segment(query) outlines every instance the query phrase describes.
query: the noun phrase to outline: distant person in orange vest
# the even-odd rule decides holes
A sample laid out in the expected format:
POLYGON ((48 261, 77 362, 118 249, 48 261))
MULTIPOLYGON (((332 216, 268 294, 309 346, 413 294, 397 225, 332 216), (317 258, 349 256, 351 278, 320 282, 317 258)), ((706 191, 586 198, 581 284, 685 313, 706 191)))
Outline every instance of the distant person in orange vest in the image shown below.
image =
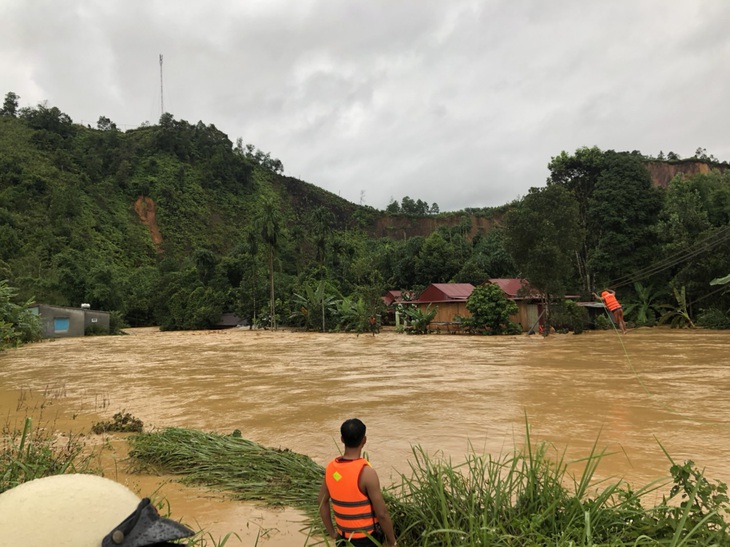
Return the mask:
POLYGON ((622 308, 615 296, 615 291, 608 289, 604 289, 600 296, 600 297, 594 293, 593 294, 595 298, 602 300, 604 305, 613 315, 615 323, 620 327, 621 331, 625 334, 627 331, 622 308))
POLYGON ((378 475, 367 460, 361 457, 363 447, 367 441, 365 424, 356 417, 345 421, 340 427, 341 439, 345 447, 343 455, 332 460, 326 467, 325 476, 318 496, 319 512, 327 533, 336 540, 336 546, 372 547, 377 544, 392 547, 397 545, 392 522, 381 491, 378 475), (334 510, 335 524, 331 521, 334 510))

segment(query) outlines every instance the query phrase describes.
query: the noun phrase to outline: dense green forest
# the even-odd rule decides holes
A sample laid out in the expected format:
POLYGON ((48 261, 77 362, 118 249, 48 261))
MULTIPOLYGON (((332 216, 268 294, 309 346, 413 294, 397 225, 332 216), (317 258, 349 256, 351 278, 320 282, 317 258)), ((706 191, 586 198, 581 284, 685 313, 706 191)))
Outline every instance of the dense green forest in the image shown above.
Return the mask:
POLYGON ((192 124, 164 113, 158 124, 120 132, 110 119, 101 116, 95 128, 76 124, 57 107, 18 108, 17 95, 8 92, 0 116, 0 277, 16 305, 30 301, 71 306, 89 303, 96 309, 112 311, 130 326, 158 325, 165 330, 207 328, 217 324, 223 312, 232 312, 252 324, 267 326, 287 325, 330 330, 366 330, 369 316, 382 312, 382 295, 389 289, 418 291, 432 282, 468 282, 478 285, 488 278, 521 276, 559 302, 564 294, 590 295, 591 291, 609 285, 617 290, 630 322, 651 325, 664 316, 679 324, 730 325, 728 286, 711 282, 730 273, 730 171, 699 148, 696 159, 709 166, 703 173, 675 176, 665 189, 652 184, 647 162, 683 162, 678 156, 651 158, 638 153, 583 148, 551 158, 549 179, 515 201, 498 208, 448 212, 407 196, 382 211, 351 203, 306 182, 284 176, 281 162, 251 145, 235 144, 213 125, 192 124))

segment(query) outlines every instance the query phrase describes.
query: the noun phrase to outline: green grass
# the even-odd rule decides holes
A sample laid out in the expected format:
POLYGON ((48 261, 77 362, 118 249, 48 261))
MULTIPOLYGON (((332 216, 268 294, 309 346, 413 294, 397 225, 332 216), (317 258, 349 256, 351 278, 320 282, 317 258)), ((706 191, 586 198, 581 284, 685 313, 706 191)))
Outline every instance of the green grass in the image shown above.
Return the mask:
MULTIPOLYGON (((621 480, 596 480, 595 473, 601 460, 609 454, 594 447, 589 455, 579 461, 567 462, 562 455, 557 457, 548 443, 532 444, 528 425, 524 448, 496 458, 471 452, 464 463, 454 465, 447 459, 430 457, 419 447, 414 447, 409 474, 401 474, 400 481, 384 493, 402 547, 415 546, 650 546, 730 545, 725 519, 728 509, 725 484, 709 482, 690 460, 681 466, 671 460, 671 477, 635 490, 621 480), (673 485, 657 506, 644 508, 642 498, 673 485), (579 464, 583 471, 578 477, 567 473, 572 464, 579 464)), ((180 429, 168 429, 133 437, 131 455, 139 469, 182 475, 183 481, 222 489, 237 499, 254 500, 273 505, 288 505, 302 510, 309 516, 312 535, 322 535, 316 501, 324 470, 307 457, 290 451, 266 448, 238 437, 180 429)))
MULTIPOLYGON (((17 429, 6 422, 0 432, 0 493, 31 480, 67 473, 85 473, 96 474, 100 471, 91 464, 96 460, 94 454, 88 451, 79 436, 57 437, 53 426, 32 428, 32 420, 29 416, 24 421, 22 429, 17 429)), ((224 547, 236 534, 228 534, 221 538, 214 538, 211 534, 200 531, 185 543, 189 547, 224 547)), ((164 498, 156 503, 161 514, 170 518, 170 506, 164 498)))
POLYGON ((27 481, 43 477, 67 473, 93 473, 92 456, 84 452, 84 446, 79 437, 71 435, 66 438, 57 437, 53 434, 54 428, 32 428, 32 419, 27 417, 21 430, 16 429, 6 423, 0 433, 0 487, 0 493, 27 481))
MULTIPOLYGON (((668 546, 673 547, 730 545, 726 517, 730 510, 725 483, 709 481, 691 460, 678 464, 666 453, 670 467, 669 477, 635 490, 622 480, 597 479, 596 472, 602 459, 611 455, 594 445, 589 455, 577 461, 568 461, 548 443, 533 443, 527 424, 524 446, 497 457, 471 452, 463 462, 455 464, 446 458, 429 455, 416 445, 407 473, 401 473, 399 482, 384 492, 401 546, 488 546, 668 546), (657 496, 666 491, 657 505, 644 507, 641 500, 657 496), (567 472, 576 466, 583 470, 578 476, 567 472)), ((209 486, 238 499, 296 508, 308 515, 312 536, 322 535, 316 500, 324 469, 306 456, 287 450, 267 448, 237 436, 182 429, 169 429, 135 435, 129 439, 131 463, 136 471, 179 475, 183 482, 209 486)), ((31 479, 62 473, 94 471, 89 463, 93 460, 76 437, 59 442, 47 427, 33 430, 31 420, 27 418, 21 430, 12 430, 7 424, 3 429, 0 456, 0 492, 31 479)), ((186 544, 192 547, 224 546, 235 534, 218 539, 200 532, 186 544)))

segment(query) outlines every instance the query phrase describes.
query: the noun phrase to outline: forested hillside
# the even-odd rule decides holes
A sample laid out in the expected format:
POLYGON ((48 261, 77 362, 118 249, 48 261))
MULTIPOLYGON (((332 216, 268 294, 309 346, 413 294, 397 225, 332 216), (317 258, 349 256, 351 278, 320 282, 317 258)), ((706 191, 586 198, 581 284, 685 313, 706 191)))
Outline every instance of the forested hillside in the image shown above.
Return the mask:
MULTIPOLYGON (((386 212, 355 205, 308 183, 283 176, 281 162, 251 145, 235 144, 212 125, 188 123, 165 113, 158 124, 120 132, 111 121, 101 116, 96 128, 78 125, 56 107, 19 108, 9 93, 0 116, 0 278, 18 291, 17 300, 76 306, 85 301, 97 309, 114 311, 131 325, 158 325, 167 329, 207 328, 217 323, 223 312, 233 312, 248 321, 266 325, 285 324, 320 329, 359 330, 382 305, 380 297, 388 288, 417 290, 433 282, 482 282, 485 278, 525 275, 538 287, 557 297, 567 292, 588 294, 597 286, 612 283, 645 313, 647 306, 678 306, 675 294, 684 294, 686 312, 693 318, 709 304, 726 315, 729 297, 709 281, 730 273, 730 183, 721 163, 699 161, 709 167, 699 174, 677 175, 662 189, 652 184, 646 156, 587 148, 557 155, 550 163, 551 176, 546 187, 538 181, 528 195, 498 209, 438 214, 436 204, 424 215, 414 215, 397 203, 386 212)), ((653 158, 652 164, 673 165, 653 158)))

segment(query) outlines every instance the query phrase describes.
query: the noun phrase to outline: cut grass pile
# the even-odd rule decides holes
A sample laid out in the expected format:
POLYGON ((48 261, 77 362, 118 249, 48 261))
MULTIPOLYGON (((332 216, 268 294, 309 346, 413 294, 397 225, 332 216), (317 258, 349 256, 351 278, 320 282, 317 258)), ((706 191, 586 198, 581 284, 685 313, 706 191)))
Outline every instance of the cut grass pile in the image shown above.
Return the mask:
POLYGON ((311 517, 317 515, 316 496, 324 476, 324 469, 308 457, 285 449, 267 448, 238 436, 216 434, 178 428, 170 428, 161 431, 136 435, 129 438, 130 448, 129 454, 135 463, 132 470, 136 472, 152 472, 164 474, 182 475, 182 482, 203 485, 227 491, 235 499, 264 502, 269 505, 293 507, 302 510, 311 517))
MULTIPOLYGON (((671 479, 655 482, 635 491, 623 481, 596 481, 594 474, 601 459, 608 454, 594 450, 580 462, 585 470, 578 478, 567 473, 568 463, 561 457, 551 459, 552 449, 546 442, 532 446, 528 430, 525 448, 499 458, 471 453, 463 464, 452 465, 450 461, 430 457, 416 446, 409 475, 401 474, 401 482, 384 493, 401 546, 554 546, 730 545, 725 516, 729 511, 726 485, 708 481, 691 461, 680 466, 671 460, 671 479), (644 508, 640 499, 672 484, 668 495, 655 507, 644 508)), ((237 499, 258 501, 271 505, 287 505, 304 511, 309 516, 313 533, 321 534, 322 528, 318 520, 317 495, 323 476, 323 468, 307 457, 287 450, 267 448, 239 437, 181 429, 169 429, 130 437, 131 451, 137 470, 181 475, 183 481, 224 490, 237 499)))

